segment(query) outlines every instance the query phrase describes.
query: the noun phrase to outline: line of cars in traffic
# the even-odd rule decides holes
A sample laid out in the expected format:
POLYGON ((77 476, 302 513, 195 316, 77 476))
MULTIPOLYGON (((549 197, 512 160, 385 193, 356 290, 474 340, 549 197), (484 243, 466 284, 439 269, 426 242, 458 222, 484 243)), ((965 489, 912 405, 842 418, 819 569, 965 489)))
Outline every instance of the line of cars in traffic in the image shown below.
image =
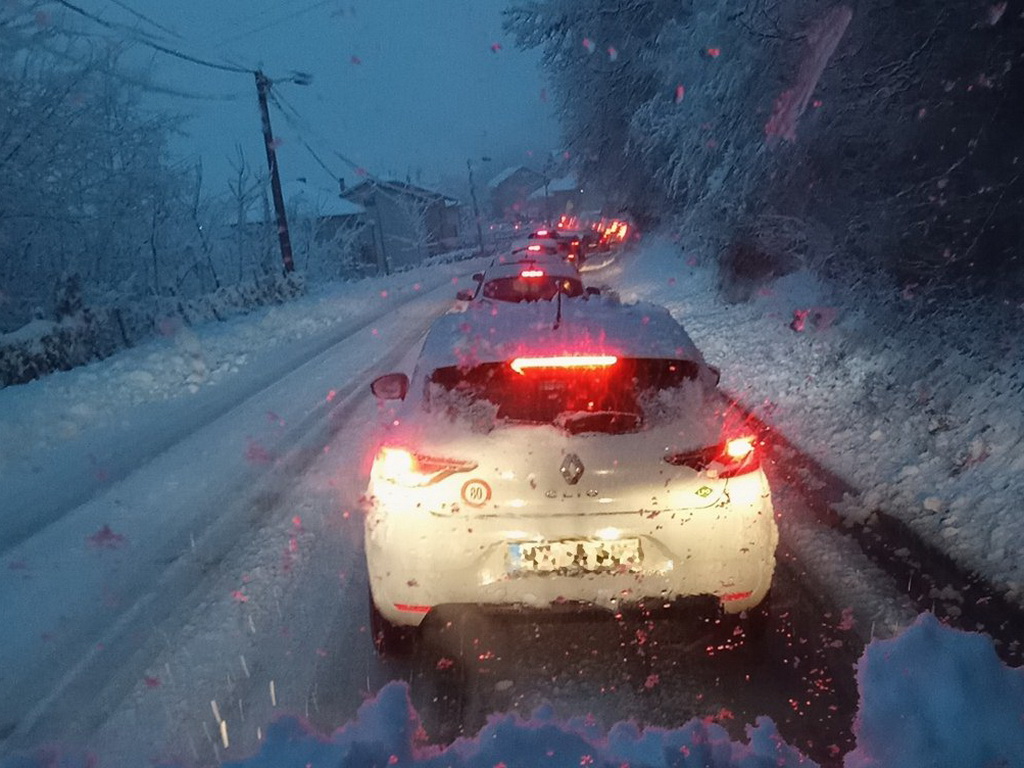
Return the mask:
POLYGON ((769 485, 761 464, 762 442, 727 408, 717 389, 719 375, 668 311, 647 301, 628 304, 583 283, 578 270, 581 257, 529 249, 530 242, 475 275, 476 290, 460 292, 455 308, 432 323, 412 372, 388 373, 372 382, 372 393, 392 407, 368 476, 364 536, 372 633, 377 651, 386 654, 407 648, 426 620, 441 608, 465 606, 496 612, 580 607, 620 611, 637 606, 668 607, 685 600, 702 600, 720 614, 747 614, 764 605, 771 586, 778 535, 769 485))
POLYGON ((624 245, 633 231, 626 222, 616 219, 609 220, 601 219, 586 227, 580 227, 578 219, 563 216, 555 226, 543 226, 533 230, 528 236, 528 247, 561 255, 567 260, 581 267, 593 256, 602 253, 608 253, 624 245))
POLYGON ((528 249, 533 253, 547 253, 560 255, 567 260, 581 266, 597 254, 611 254, 633 240, 635 233, 630 224, 624 220, 597 216, 580 217, 564 215, 555 223, 532 227, 524 227, 520 223, 492 225, 492 232, 500 232, 508 253, 528 249))

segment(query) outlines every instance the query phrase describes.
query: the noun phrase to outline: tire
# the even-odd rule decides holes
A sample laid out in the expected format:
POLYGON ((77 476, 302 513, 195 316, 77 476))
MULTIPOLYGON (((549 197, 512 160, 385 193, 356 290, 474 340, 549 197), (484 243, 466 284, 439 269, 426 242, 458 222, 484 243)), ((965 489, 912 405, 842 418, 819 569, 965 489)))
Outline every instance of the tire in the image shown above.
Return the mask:
POLYGON ((759 660, 768 655, 772 632, 773 622, 770 597, 770 592, 758 605, 736 614, 725 613, 720 605, 709 619, 712 628, 711 647, 718 653, 722 653, 745 662, 759 660))
POLYGON ((772 613, 771 592, 769 591, 761 602, 756 606, 747 610, 740 614, 739 620, 745 639, 745 646, 749 654, 756 658, 763 657, 768 651, 769 642, 771 637, 772 613))
POLYGON ((370 629, 375 651, 380 658, 404 658, 411 655, 415 647, 418 633, 416 628, 395 625, 383 616, 377 608, 372 598, 372 594, 368 594, 368 602, 370 617, 370 629))

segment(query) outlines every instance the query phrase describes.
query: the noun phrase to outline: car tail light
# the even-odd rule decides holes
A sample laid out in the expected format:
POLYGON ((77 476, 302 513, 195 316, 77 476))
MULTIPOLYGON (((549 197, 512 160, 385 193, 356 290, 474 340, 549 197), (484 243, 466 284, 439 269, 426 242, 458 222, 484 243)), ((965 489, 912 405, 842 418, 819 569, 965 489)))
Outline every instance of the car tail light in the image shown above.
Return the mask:
POLYGON ((520 276, 524 278, 539 278, 545 276, 545 272, 540 269, 528 269, 521 271, 520 276))
POLYGON ((574 356, 526 357, 515 358, 509 365, 516 373, 523 374, 525 370, 537 368, 558 368, 562 369, 579 368, 603 368, 615 365, 619 359, 613 355, 578 355, 574 356))
POLYGON ((427 613, 431 610, 431 606, 427 605, 406 604, 402 603, 395 603, 394 606, 399 611, 414 613, 427 613))
POLYGON ((723 602, 733 602, 747 599, 752 595, 752 591, 743 591, 745 592, 728 593, 720 596, 720 600, 723 602))
POLYGON ((730 478, 754 471, 760 467, 760 454, 755 437, 748 435, 729 439, 718 445, 694 451, 669 454, 663 459, 674 466, 687 466, 697 471, 706 471, 716 474, 720 478, 730 478))
POLYGON ((418 454, 399 447, 382 447, 375 460, 375 468, 384 478, 393 483, 407 487, 422 487, 434 484, 453 474, 470 471, 478 466, 476 462, 418 454))
POLYGON ((549 235, 549 231, 545 229, 543 229, 535 232, 535 236, 540 237, 545 237, 549 235))

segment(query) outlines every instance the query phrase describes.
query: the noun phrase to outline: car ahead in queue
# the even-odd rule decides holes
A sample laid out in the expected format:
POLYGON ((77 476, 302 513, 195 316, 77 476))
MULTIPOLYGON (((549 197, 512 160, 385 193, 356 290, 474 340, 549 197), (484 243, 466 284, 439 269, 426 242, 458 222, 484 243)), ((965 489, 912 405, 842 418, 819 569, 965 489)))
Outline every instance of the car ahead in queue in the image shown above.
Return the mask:
POLYGON ((547 227, 542 227, 529 234, 528 239, 537 243, 545 243, 547 248, 552 248, 567 261, 579 265, 583 263, 581 240, 581 236, 579 232, 547 227))
POLYGON ((646 602, 660 605, 699 596, 725 614, 736 614, 759 605, 771 586, 778 535, 768 482, 760 464, 760 443, 753 434, 730 422, 717 389, 718 372, 707 364, 683 328, 660 306, 596 297, 516 304, 474 302, 437 320, 427 335, 412 377, 397 372, 377 378, 371 387, 378 398, 396 403, 372 465, 366 498, 365 541, 375 642, 382 653, 402 646, 430 613, 441 607, 472 606, 494 609, 542 609, 576 604, 616 611, 646 602))
POLYGON ((593 289, 589 291, 584 286, 575 267, 556 257, 524 258, 509 262, 495 262, 485 272, 475 274, 474 278, 478 284, 476 291, 464 290, 457 294, 457 299, 469 301, 479 297, 496 301, 510 302, 548 301, 560 296, 571 298, 598 293, 593 289))
POLYGON ((563 260, 557 240, 548 238, 526 238, 514 242, 510 249, 511 259, 530 258, 542 258, 546 256, 555 256, 563 260))

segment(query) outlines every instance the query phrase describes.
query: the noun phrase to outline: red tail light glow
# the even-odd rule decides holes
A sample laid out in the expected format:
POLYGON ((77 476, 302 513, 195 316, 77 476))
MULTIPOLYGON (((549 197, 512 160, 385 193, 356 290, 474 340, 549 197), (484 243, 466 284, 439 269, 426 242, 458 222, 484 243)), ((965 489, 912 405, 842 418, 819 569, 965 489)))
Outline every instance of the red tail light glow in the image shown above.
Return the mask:
POLYGON ((534 234, 538 237, 545 237, 549 235, 549 231, 545 229, 541 229, 543 230, 539 230, 534 234))
POLYGON ((613 366, 617 363, 618 359, 615 355, 577 355, 575 356, 526 357, 515 358, 509 365, 516 373, 523 374, 525 370, 537 368, 558 368, 562 369, 581 368, 601 368, 613 366))
POLYGON ((718 476, 724 478, 732 477, 752 472, 760 467, 760 453, 756 448, 757 438, 749 434, 737 438, 733 438, 726 441, 714 463, 723 465, 718 470, 718 476))
POLYGON ((528 269, 521 271, 520 276, 524 278, 539 278, 545 276, 545 272, 540 269, 528 269))
POLYGON ((752 591, 746 591, 744 592, 730 593, 722 595, 720 599, 723 602, 733 602, 746 599, 752 595, 752 591))
POLYGON ((539 252, 542 250, 542 246, 534 244, 535 245, 529 245, 527 248, 528 251, 535 252, 539 252))
POLYGON ((667 463, 677 466, 687 466, 699 472, 707 471, 711 477, 728 478, 746 474, 760 468, 760 453, 757 448, 757 439, 753 436, 744 436, 730 439, 716 446, 700 450, 666 455, 664 459, 667 463))
POLYGON ((420 487, 432 485, 455 473, 471 471, 477 467, 477 462, 429 456, 414 453, 402 448, 394 447, 382 447, 375 461, 375 470, 390 482, 407 487, 420 487))
POLYGON ((746 436, 740 438, 732 439, 726 442, 724 452, 731 460, 742 460, 755 451, 754 438, 750 436, 746 436))
POLYGON ((399 611, 415 613, 427 613, 431 610, 431 606, 425 605, 403 604, 395 603, 394 606, 399 611))

